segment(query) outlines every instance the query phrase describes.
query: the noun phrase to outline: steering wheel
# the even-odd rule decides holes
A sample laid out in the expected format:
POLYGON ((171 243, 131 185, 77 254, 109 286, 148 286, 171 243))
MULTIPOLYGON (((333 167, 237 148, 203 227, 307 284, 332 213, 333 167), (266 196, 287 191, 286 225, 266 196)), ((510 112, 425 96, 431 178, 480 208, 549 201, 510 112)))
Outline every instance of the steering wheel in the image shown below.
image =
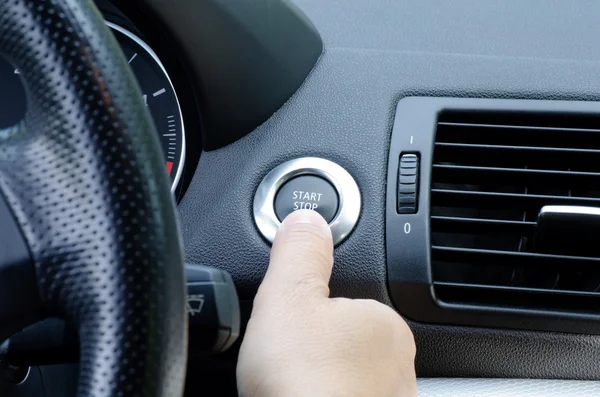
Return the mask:
POLYGON ((142 101, 142 95, 119 49, 90 0, 3 0, 0 4, 0 54, 8 58, 18 69, 27 90, 28 112, 21 123, 0 133, 0 236, 10 234, 10 242, 0 256, 0 340, 41 318, 51 316, 62 317, 76 325, 80 336, 80 373, 78 391, 79 396, 174 396, 182 394, 187 354, 187 324, 182 247, 174 204, 153 123, 142 101))

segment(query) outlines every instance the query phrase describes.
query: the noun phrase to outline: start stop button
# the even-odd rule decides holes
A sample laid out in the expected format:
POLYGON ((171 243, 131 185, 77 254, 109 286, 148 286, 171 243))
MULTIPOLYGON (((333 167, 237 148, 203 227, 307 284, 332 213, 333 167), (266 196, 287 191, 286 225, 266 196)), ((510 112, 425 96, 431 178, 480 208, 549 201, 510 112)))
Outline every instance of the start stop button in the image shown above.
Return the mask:
POLYGON ((331 230, 334 244, 337 245, 347 238, 357 224, 361 207, 361 198, 359 188, 351 175, 339 165, 326 159, 311 157, 306 157, 288 161, 278 166, 266 175, 258 187, 254 199, 253 209, 255 222, 259 231, 268 242, 272 242, 282 221, 293 211, 304 209, 314 210, 321 214, 327 221, 331 230))
POLYGON ((297 210, 306 209, 313 210, 317 212, 329 223, 333 220, 338 211, 339 199, 335 188, 327 181, 321 177, 309 175, 302 175, 294 178, 284 184, 280 189, 275 200, 275 212, 280 223, 292 212, 297 210))

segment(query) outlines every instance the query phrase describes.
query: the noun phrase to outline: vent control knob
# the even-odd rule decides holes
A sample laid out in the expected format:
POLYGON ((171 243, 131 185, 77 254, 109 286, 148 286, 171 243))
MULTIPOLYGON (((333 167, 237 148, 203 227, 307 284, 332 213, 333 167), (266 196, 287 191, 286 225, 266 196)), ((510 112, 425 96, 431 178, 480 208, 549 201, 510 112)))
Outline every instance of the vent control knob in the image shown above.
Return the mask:
POLYGON ((600 257, 600 247, 598 243, 597 232, 600 227, 600 208, 594 207, 555 205, 547 205, 542 208, 537 218, 534 248, 536 252, 556 255, 583 256, 600 257))
POLYGON ((398 177, 397 208, 398 214, 413 214, 417 213, 418 205, 418 201, 417 197, 419 177, 419 157, 415 154, 402 154, 400 161, 400 167, 398 177))

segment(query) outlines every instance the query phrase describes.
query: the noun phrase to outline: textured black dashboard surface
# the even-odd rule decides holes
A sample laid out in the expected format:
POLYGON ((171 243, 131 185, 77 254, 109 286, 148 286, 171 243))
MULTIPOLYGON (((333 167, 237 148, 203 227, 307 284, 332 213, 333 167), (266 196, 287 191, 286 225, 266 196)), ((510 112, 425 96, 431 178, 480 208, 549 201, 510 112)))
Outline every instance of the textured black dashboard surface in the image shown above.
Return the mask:
MULTIPOLYGON (((439 1, 361 0, 296 0, 319 30, 325 43, 325 52, 306 82, 281 110, 247 137, 220 150, 203 154, 193 181, 180 206, 187 261, 222 267, 231 272, 238 283, 242 297, 251 297, 267 265, 269 247, 259 236, 251 216, 252 199, 257 185, 266 173, 281 162, 298 156, 319 156, 338 162, 355 177, 363 195, 363 211, 355 232, 337 250, 331 291, 336 295, 374 298, 389 304, 386 283, 384 234, 385 186, 388 148, 395 106, 400 98, 407 96, 437 96, 597 100, 600 96, 600 26, 597 22, 600 6, 597 2, 474 0, 439 1)), ((417 368, 420 376, 450 376, 600 378, 600 338, 583 336, 422 325, 412 323, 418 344, 417 368)))

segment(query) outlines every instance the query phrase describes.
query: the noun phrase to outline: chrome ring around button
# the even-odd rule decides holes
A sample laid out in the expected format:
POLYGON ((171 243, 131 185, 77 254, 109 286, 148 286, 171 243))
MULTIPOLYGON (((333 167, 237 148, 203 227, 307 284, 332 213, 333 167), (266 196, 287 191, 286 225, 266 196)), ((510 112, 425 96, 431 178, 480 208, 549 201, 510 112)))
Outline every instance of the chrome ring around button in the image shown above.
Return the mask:
POLYGON ((360 191, 353 177, 343 168, 337 164, 325 159, 312 157, 296 159, 283 163, 267 174, 258 187, 254 198, 253 209, 255 222, 259 230, 266 240, 272 243, 281 224, 277 217, 274 204, 276 196, 279 190, 285 183, 298 176, 305 175, 314 175, 323 178, 333 185, 339 195, 339 205, 337 214, 329 224, 332 233, 334 245, 338 245, 347 238, 354 228, 359 218, 361 207, 361 200, 360 191))

